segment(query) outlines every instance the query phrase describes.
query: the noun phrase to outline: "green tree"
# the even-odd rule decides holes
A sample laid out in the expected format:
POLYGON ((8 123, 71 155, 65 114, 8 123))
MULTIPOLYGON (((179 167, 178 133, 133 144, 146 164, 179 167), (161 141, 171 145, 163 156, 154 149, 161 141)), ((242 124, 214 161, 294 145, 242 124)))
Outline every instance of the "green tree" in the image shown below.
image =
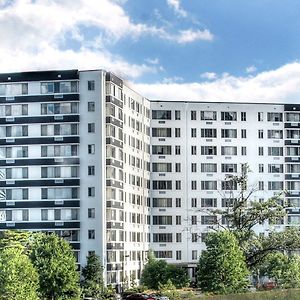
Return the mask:
POLYGON ((83 278, 82 283, 82 288, 84 296, 87 297, 100 298, 103 293, 104 289, 103 272, 103 268, 101 264, 100 257, 94 254, 92 254, 87 257, 87 262, 86 266, 82 269, 82 274, 83 278))
POLYGON ((151 254, 148 261, 143 271, 141 280, 142 284, 146 286, 151 289, 158 289, 159 284, 166 284, 169 280, 177 287, 181 287, 188 286, 189 282, 188 276, 185 270, 181 268, 174 265, 169 264, 163 260, 159 260, 155 259, 151 254))
POLYGON ((2 249, 0 252, 0 298, 3 299, 28 300, 26 299, 34 300, 38 299, 37 291, 39 286, 38 285, 38 275, 36 271, 28 257, 24 254, 23 254, 21 249, 17 248, 9 247, 11 248, 2 249))
POLYGON ((80 290, 79 285, 79 272, 77 271, 76 262, 73 252, 68 242, 54 234, 48 234, 48 235, 40 233, 41 234, 35 234, 30 257, 32 262, 39 274, 39 278, 40 292, 42 296, 47 299, 78 299, 80 290))
POLYGON ((249 268, 253 268, 261 263, 265 256, 275 251, 288 251, 300 248, 300 240, 299 229, 293 228, 289 228, 281 232, 277 232, 270 230, 270 234, 262 236, 257 235, 253 229, 266 221, 270 226, 283 218, 286 214, 285 208, 282 198, 284 192, 263 202, 254 201, 253 198, 257 189, 255 186, 251 187, 248 186, 248 175, 249 169, 247 165, 243 165, 241 176, 231 176, 226 178, 226 185, 230 192, 230 197, 226 199, 227 204, 225 209, 210 210, 209 213, 216 216, 214 224, 218 227, 232 232, 236 237, 241 248, 244 252, 247 264, 249 268))
POLYGON ((238 243, 234 235, 228 231, 218 231, 220 232, 209 233, 206 242, 207 250, 203 251, 198 264, 198 275, 197 273, 198 285, 203 292, 211 292, 221 294, 235 293, 244 291, 249 282, 247 278, 249 274, 246 264, 244 255, 238 244, 238 243))
POLYGON ((8 248, 10 247, 17 248, 21 249, 24 253, 28 253, 28 252, 30 248, 30 244, 32 240, 34 233, 26 231, 16 230, 6 230, 0 232, 0 249, 8 248))
POLYGON ((255 271, 259 271, 260 275, 267 276, 271 279, 273 279, 280 288, 295 288, 300 287, 300 260, 299 256, 292 256, 290 257, 280 252, 276 252, 274 253, 270 253, 265 257, 260 266, 259 265, 255 271))

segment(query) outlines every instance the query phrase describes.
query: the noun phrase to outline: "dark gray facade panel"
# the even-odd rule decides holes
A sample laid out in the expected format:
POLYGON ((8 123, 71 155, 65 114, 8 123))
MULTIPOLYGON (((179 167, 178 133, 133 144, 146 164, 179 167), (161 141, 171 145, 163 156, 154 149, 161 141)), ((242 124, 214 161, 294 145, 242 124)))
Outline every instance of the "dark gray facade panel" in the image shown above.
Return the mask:
POLYGON ((50 179, 52 180, 18 180, 0 181, 0 187, 8 187, 6 188, 13 187, 39 187, 56 186, 60 187, 67 186, 79 186, 81 180, 77 179, 63 179, 60 181, 50 179))
POLYGON ((0 139, 0 145, 10 146, 17 145, 22 145, 39 144, 43 145, 48 144, 65 144, 70 143, 75 144, 79 143, 80 139, 78 135, 74 136, 69 136, 63 137, 65 136, 47 137, 40 137, 32 138, 28 137, 20 138, 11 138, 9 137, 0 139))
POLYGON ((51 115, 52 116, 44 115, 45 116, 29 117, 24 116, 20 117, 15 117, 11 118, 11 117, 0 118, 0 124, 10 125, 17 124, 26 124, 41 123, 45 123, 49 124, 54 123, 60 123, 75 122, 79 122, 79 115, 59 115, 63 117, 58 119, 58 114, 56 117, 51 115))
POLYGON ((118 77, 112 73, 111 72, 107 72, 109 73, 106 73, 106 81, 110 81, 122 88, 123 86, 123 80, 122 80, 118 77))
POLYGON ((18 222, 12 223, 14 222, 6 223, 0 223, 0 229, 24 229, 28 230, 43 229, 56 229, 73 228, 75 229, 80 228, 80 222, 74 222, 70 221, 66 222, 59 221, 55 222, 49 222, 45 221, 43 222, 28 222, 16 223, 18 222))
POLYGON ((13 159, 10 158, 5 160, 0 160, 0 166, 8 166, 6 167, 13 166, 24 166, 45 165, 79 165, 79 158, 64 158, 60 160, 58 157, 57 159, 51 158, 33 159, 31 158, 13 159))
POLYGON ((39 95, 34 96, 30 95, 26 96, 27 95, 8 97, 0 97, 0 103, 3 104, 9 104, 24 103, 28 103, 41 102, 39 103, 48 102, 52 102, 54 101, 60 103, 58 102, 67 101, 79 101, 79 95, 78 93, 74 93, 72 94, 58 94, 60 95, 55 94, 39 95))
POLYGON ((0 82, 24 82, 31 81, 62 80, 72 80, 79 79, 79 71, 74 69, 75 70, 64 70, 42 71, 35 71, 16 73, 4 73, 0 74, 0 82))
POLYGON ((26 200, 20 201, 16 201, 15 200, 14 205, 11 205, 12 200, 10 200, 9 203, 5 201, 1 201, 0 204, 0 208, 15 209, 24 208, 22 209, 33 208, 62 208, 66 207, 68 208, 70 207, 75 208, 80 207, 80 202, 79 200, 73 201, 75 200, 63 200, 63 204, 56 204, 54 200, 52 201, 46 200, 34 201, 26 200))

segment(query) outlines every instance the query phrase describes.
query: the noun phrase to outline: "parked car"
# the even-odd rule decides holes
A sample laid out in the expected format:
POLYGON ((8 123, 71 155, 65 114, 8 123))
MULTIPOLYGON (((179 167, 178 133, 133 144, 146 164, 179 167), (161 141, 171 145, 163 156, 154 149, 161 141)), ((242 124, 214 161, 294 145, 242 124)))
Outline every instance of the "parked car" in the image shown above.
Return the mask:
POLYGON ((135 293, 130 295, 129 295, 124 299, 129 300, 157 300, 157 299, 147 294, 135 293))
POLYGON ((169 300, 169 297, 159 294, 151 294, 149 295, 157 300, 169 300))

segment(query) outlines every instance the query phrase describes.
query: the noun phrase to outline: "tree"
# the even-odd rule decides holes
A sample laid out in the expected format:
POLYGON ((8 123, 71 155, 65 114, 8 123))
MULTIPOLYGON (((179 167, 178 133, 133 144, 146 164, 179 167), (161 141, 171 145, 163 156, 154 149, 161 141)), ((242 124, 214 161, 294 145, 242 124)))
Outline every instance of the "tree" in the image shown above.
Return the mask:
POLYGON ((300 240, 299 229, 291 228, 281 232, 274 232, 270 231, 268 235, 260 236, 255 233, 254 228, 267 221, 271 225, 282 219, 286 214, 285 207, 282 200, 283 192, 278 195, 263 202, 253 201, 252 198, 257 190, 255 187, 248 187, 248 175, 249 169, 247 165, 243 165, 241 176, 231 176, 226 178, 226 187, 230 192, 230 197, 226 199, 227 205, 226 209, 221 209, 211 210, 208 212, 216 217, 214 223, 218 229, 223 229, 232 232, 236 237, 239 244, 245 255, 247 264, 249 268, 253 268, 261 262, 266 255, 275 251, 288 251, 300 248, 300 240))
POLYGON ((148 261, 143 271, 141 280, 142 284, 146 286, 151 289, 158 289, 159 284, 166 284, 169 280, 177 287, 183 287, 188 286, 189 282, 188 276, 185 270, 177 266, 168 264, 165 260, 159 260, 155 259, 151 254, 148 261))
POLYGON ((94 254, 92 254, 87 257, 87 264, 82 270, 83 281, 82 282, 82 288, 84 296, 87 297, 100 298, 104 290, 103 273, 103 268, 101 264, 100 257, 94 254))
POLYGON ((23 254, 21 249, 17 248, 9 247, 11 248, 2 249, 0 252, 0 295, 1 299, 9 299, 22 300, 27 299, 34 300, 38 299, 37 291, 39 286, 38 285, 38 275, 36 271, 28 257, 24 254, 23 254))
POLYGON ((290 257, 280 252, 276 252, 274 253, 270 253, 263 259, 262 264, 258 266, 256 271, 260 272, 260 275, 267 276, 271 279, 273 279, 277 285, 281 288, 295 288, 300 287, 300 260, 299 256, 292 256, 290 257))
POLYGON ((220 232, 209 233, 206 242, 207 250, 203 251, 198 264, 198 274, 197 272, 198 286, 205 292, 211 292, 221 294, 235 293, 244 291, 250 281, 246 278, 249 274, 244 255, 239 246, 237 240, 234 235, 228 231, 218 231, 220 232))
POLYGON ((28 253, 28 252, 30 248, 30 244, 32 240, 34 233, 26 231, 16 230, 6 230, 0 232, 0 249, 8 248, 10 247, 17 248, 21 249, 24 253, 28 253))
POLYGON ((54 234, 48 234, 48 235, 40 233, 41 234, 35 234, 30 257, 32 262, 39 274, 39 278, 40 292, 42 296, 47 299, 78 299, 80 290, 79 285, 79 273, 77 270, 76 261, 72 250, 68 242, 54 234))

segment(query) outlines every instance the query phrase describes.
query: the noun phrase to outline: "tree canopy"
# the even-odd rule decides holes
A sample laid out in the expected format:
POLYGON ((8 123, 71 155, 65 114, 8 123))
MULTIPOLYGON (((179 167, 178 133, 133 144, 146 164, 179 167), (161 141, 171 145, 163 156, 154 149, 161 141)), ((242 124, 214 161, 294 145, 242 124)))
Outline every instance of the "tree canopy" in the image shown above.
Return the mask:
POLYGON ((27 299, 34 300, 39 299, 37 293, 39 285, 38 284, 38 274, 32 264, 28 257, 24 254, 20 248, 16 248, 10 247, 11 248, 2 249, 0 252, 0 295, 1 299, 9 299, 22 300, 27 299))
POLYGON ((197 273, 198 285, 203 292, 211 292, 221 294, 235 293, 244 291, 250 281, 246 278, 249 274, 244 255, 239 246, 235 235, 228 231, 221 231, 208 234, 206 241, 207 250, 203 251, 200 257, 198 265, 198 275, 197 273))
POLYGON ((75 257, 69 243, 54 234, 35 234, 30 255, 30 258, 34 266, 37 270, 39 274, 40 293, 44 298, 57 299, 78 299, 80 290, 79 287, 79 273, 77 270, 75 257))

